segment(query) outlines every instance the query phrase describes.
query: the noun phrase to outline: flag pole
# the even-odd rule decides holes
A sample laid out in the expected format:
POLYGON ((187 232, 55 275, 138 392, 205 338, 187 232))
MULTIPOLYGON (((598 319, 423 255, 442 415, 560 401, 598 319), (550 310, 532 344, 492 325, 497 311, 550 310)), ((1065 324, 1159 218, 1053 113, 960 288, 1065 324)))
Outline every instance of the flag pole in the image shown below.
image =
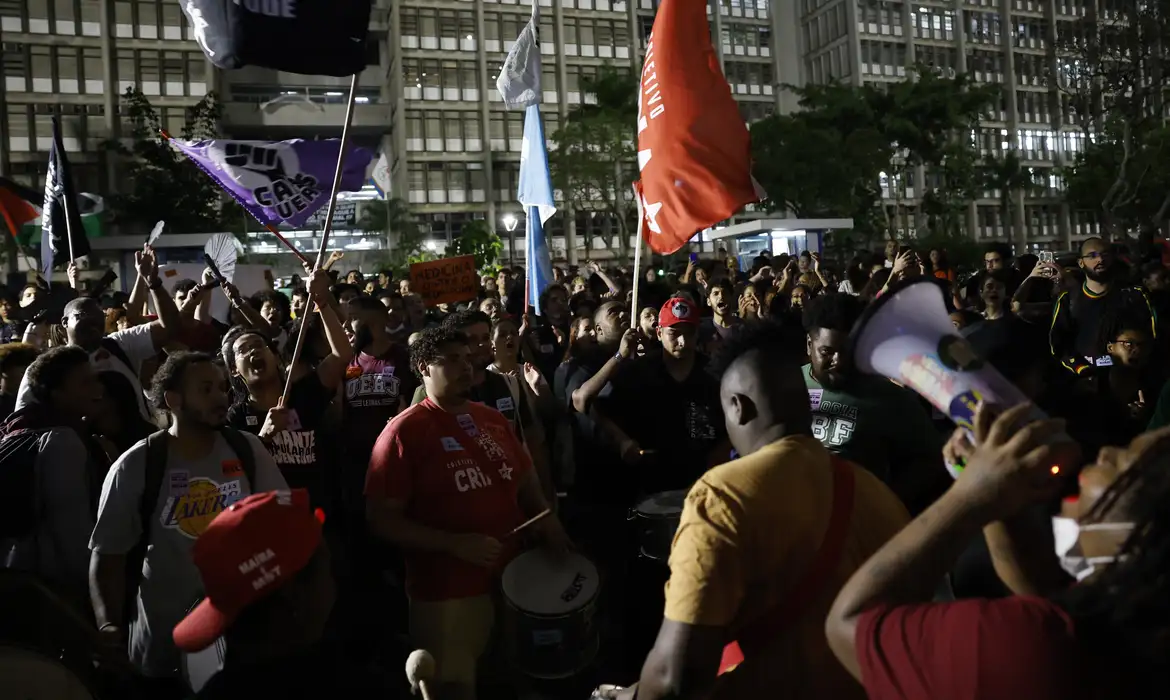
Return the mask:
POLYGON ((635 185, 634 189, 637 215, 637 234, 635 242, 634 263, 634 269, 630 315, 631 328, 636 330, 640 327, 639 322, 640 307, 638 306, 639 286, 642 275, 641 264, 644 216, 641 195, 635 185))
POLYGON ((72 212, 68 194, 63 189, 61 197, 62 207, 64 213, 66 233, 68 241, 68 250, 70 263, 74 263, 74 233, 72 225, 72 212))
MULTIPOLYGON (((522 316, 528 314, 531 300, 530 293, 530 289, 532 269, 532 262, 530 256, 530 248, 529 243, 532 235, 531 230, 532 207, 525 207, 525 252, 524 256, 525 266, 525 279, 524 302, 522 316)), ((512 243, 514 251, 514 237, 512 243)))
MULTIPOLYGON (((358 87, 359 73, 355 73, 352 77, 345 115, 331 195, 323 227, 321 240, 315 264, 312 268, 314 272, 322 268, 325 258, 337 203, 337 196, 342 180, 345 157, 356 98, 356 91, 358 87)), ((310 297, 305 316, 302 320, 298 332, 283 391, 278 406, 283 408, 291 390, 292 379, 294 375, 293 370, 301 355, 305 341, 306 333, 314 308, 314 303, 310 297)))

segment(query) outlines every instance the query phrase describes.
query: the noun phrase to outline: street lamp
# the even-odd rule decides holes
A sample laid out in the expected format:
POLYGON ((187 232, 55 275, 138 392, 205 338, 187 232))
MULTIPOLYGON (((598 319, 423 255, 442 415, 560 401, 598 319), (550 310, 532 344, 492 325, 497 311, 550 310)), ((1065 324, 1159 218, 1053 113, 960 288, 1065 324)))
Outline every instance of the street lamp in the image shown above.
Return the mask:
POLYGON ((506 230, 509 234, 508 239, 509 251, 508 260, 510 265, 514 264, 515 260, 515 230, 518 224, 518 218, 509 212, 502 217, 502 221, 506 230))

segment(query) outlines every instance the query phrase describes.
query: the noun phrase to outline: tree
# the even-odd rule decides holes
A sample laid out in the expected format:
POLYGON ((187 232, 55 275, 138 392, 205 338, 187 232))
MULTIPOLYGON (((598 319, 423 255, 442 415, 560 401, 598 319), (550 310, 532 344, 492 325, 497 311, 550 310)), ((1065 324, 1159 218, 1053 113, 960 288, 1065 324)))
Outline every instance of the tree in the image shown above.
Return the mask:
POLYGON ((931 170, 935 186, 923 191, 919 212, 925 218, 956 232, 965 207, 977 188, 976 159, 969 135, 990 105, 998 98, 1000 87, 976 85, 966 76, 946 77, 930 67, 918 66, 907 80, 881 86, 832 83, 800 87, 784 86, 799 96, 802 110, 790 115, 774 115, 751 126, 755 175, 767 193, 766 207, 788 209, 802 218, 852 216, 856 231, 866 238, 907 228, 903 198, 907 174, 922 166, 931 170))
POLYGON ((410 264, 436 259, 437 255, 426 247, 426 239, 422 226, 414 216, 406 202, 399 198, 390 198, 382 202, 375 201, 364 203, 358 225, 364 232, 384 235, 389 253, 383 259, 378 261, 378 265, 393 270, 398 277, 408 276, 410 264))
POLYGON ((619 240, 619 251, 623 258, 628 255, 628 243, 636 224, 637 206, 631 186, 637 177, 636 147, 637 96, 640 84, 637 76, 606 65, 602 67, 596 77, 582 77, 581 87, 586 96, 586 103, 574 107, 553 137, 553 148, 549 155, 554 185, 567 203, 582 211, 595 211, 605 215, 602 237, 608 247, 612 249, 615 235, 619 240))
POLYGON ((463 255, 471 255, 475 257, 476 269, 485 272, 495 272, 497 269, 495 265, 503 248, 503 244, 500 238, 486 221, 478 219, 464 224, 459 234, 455 236, 450 244, 446 248, 445 257, 453 257, 463 255))
MULTIPOLYGON (((177 152, 159 136, 162 125, 158 114, 145 95, 135 87, 129 87, 122 96, 122 112, 129 128, 125 135, 130 141, 129 147, 116 140, 107 141, 103 148, 123 158, 126 181, 121 193, 109 196, 109 204, 117 222, 147 231, 159 220, 166 220, 168 231, 184 233, 222 231, 230 223, 240 222, 243 211, 235 202, 225 205, 223 191, 200 169, 177 152)), ((187 109, 185 123, 179 137, 188 140, 215 139, 223 110, 214 93, 208 93, 195 105, 187 109)))
POLYGON ((1097 212, 1105 237, 1123 236, 1131 229, 1163 226, 1170 212, 1170 166, 1165 158, 1168 133, 1165 118, 1165 97, 1170 87, 1170 76, 1165 67, 1165 51, 1170 42, 1170 17, 1164 4, 1123 0, 1105 7, 1089 6, 1087 15, 1074 23, 1070 31, 1059 33, 1056 44, 1059 59, 1057 81, 1064 109, 1057 111, 1061 126, 1066 111, 1084 135, 1085 148, 1062 171, 1066 184, 1065 200, 1075 208, 1097 212))
POLYGON ((981 168, 983 189, 996 191, 998 196, 1001 220, 1004 230, 1005 238, 1009 241, 1013 241, 1013 195, 1018 192, 1034 189, 1036 185, 1031 172, 1023 167, 1015 151, 1008 151, 1003 157, 987 156, 981 168))

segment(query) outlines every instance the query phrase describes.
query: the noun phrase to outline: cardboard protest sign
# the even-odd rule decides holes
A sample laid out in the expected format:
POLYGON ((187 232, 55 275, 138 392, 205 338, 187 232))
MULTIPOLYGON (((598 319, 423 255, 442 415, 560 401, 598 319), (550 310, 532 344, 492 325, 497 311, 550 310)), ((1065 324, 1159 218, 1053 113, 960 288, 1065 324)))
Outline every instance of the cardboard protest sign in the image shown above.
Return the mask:
POLYGON ((427 306, 433 306, 471 300, 478 295, 478 277, 474 256, 467 255, 413 264, 410 267, 411 292, 419 294, 427 306))

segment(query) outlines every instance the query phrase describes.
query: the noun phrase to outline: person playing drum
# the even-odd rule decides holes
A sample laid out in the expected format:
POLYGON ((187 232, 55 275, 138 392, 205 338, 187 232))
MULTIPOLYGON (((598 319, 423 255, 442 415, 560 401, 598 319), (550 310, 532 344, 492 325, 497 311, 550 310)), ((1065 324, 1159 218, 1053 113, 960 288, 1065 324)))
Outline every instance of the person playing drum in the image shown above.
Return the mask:
POLYGON ((824 698, 861 700, 866 694, 832 655, 825 638, 824 621, 836 593, 859 566, 907 523, 908 514, 895 495, 875 477, 852 463, 832 457, 812 433, 810 408, 797 354, 789 350, 791 332, 772 322, 759 322, 724 342, 715 360, 727 432, 741 458, 708 471, 689 492, 669 559, 670 573, 662 625, 636 688, 598 690, 599 697, 646 700, 668 698, 824 698), (737 640, 735 647, 725 649, 728 639, 737 640))
MULTIPOLYGON (((437 696, 449 700, 474 699, 477 661, 487 648, 495 618, 492 593, 498 573, 515 552, 515 542, 508 539, 514 527, 549 509, 530 458, 500 412, 468 400, 473 375, 466 336, 456 329, 440 327, 424 331, 411 347, 411 367, 424 383, 427 398, 393 419, 381 433, 371 457, 366 482, 367 519, 375 535, 404 549, 411 638, 415 645, 427 649, 435 656, 437 696)), ((532 527, 551 548, 563 550, 569 542, 555 514, 538 520, 532 527)))

